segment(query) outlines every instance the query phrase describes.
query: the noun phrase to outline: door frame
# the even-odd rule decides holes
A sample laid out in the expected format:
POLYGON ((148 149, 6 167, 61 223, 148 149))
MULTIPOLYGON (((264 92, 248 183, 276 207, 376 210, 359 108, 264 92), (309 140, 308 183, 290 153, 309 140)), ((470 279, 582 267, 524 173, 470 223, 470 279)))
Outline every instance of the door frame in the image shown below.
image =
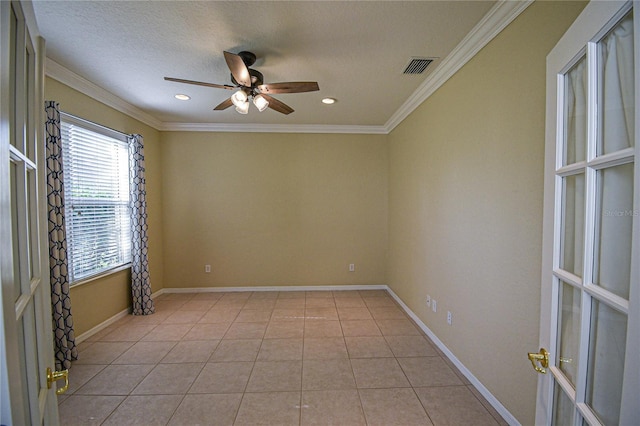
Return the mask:
MULTIPOLYGON (((557 330, 557 317, 558 293, 554 291, 554 256, 557 219, 556 207, 557 192, 562 189, 556 187, 556 170, 558 166, 557 155, 557 142, 561 137, 562 130, 558 124, 558 111, 562 111, 563 106, 559 103, 557 89, 559 83, 558 70, 555 66, 567 52, 583 52, 588 42, 594 39, 594 28, 600 29, 607 25, 610 16, 614 16, 627 4, 632 3, 634 8, 635 70, 635 133, 634 208, 634 223, 633 232, 634 250, 631 255, 631 282, 637 285, 631 286, 627 327, 627 341, 625 363, 625 371, 640 371, 640 355, 631 349, 640 347, 640 287, 637 283, 640 278, 640 263, 639 254, 640 229, 638 217, 640 213, 640 139, 640 86, 640 48, 638 44, 640 28, 640 1, 593 1, 588 4, 547 57, 546 84, 546 120, 545 143, 543 215, 540 328, 539 344, 550 351, 550 367, 554 367, 557 342, 553 330, 557 330)), ((536 424, 552 424, 554 382, 552 374, 539 374, 536 401, 536 424)), ((640 375, 625 375, 621 416, 621 424, 640 418, 640 404, 637 404, 637 393, 632 392, 640 389, 640 375)))

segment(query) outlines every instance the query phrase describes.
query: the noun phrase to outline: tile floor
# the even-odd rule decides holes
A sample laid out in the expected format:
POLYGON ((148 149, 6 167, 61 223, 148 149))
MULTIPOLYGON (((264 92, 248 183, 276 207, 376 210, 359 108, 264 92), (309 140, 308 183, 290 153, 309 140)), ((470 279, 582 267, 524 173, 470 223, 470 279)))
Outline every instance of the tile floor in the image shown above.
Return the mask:
POLYGON ((127 316, 80 344, 79 358, 70 369, 70 389, 58 399, 62 425, 366 425, 502 425, 506 423, 404 313, 386 291, 291 292, 179 293, 165 294, 156 298, 156 314, 142 317, 127 316))

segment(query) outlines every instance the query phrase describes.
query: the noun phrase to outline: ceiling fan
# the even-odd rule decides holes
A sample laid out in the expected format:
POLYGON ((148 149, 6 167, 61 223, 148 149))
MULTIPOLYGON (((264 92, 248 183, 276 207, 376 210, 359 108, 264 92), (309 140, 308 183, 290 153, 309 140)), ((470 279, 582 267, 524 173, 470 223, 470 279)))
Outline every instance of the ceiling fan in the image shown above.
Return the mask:
POLYGON ((234 85, 225 85, 168 77, 164 77, 164 80, 229 90, 239 89, 228 99, 216 106, 214 110, 224 110, 235 104, 236 111, 242 114, 247 114, 249 107, 249 99, 252 99, 254 104, 262 113, 267 107, 284 114, 289 114, 293 112, 292 108, 270 95, 274 94, 295 93, 318 91, 319 87, 317 82, 285 82, 264 84, 263 74, 249 67, 255 63, 256 55, 251 52, 243 51, 236 54, 224 51, 224 56, 231 73, 231 81, 234 85))

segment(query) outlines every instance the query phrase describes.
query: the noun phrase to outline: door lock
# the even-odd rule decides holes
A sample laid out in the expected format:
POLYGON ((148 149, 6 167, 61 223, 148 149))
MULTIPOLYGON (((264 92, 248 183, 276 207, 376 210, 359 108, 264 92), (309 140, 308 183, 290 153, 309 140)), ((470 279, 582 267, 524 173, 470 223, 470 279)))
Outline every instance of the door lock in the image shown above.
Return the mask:
POLYGON ((545 349, 541 347, 539 353, 528 353, 528 359, 530 360, 535 371, 542 374, 546 374, 546 369, 549 365, 549 352, 545 349))
POLYGON ((56 390, 56 395, 60 395, 64 393, 68 389, 69 385, 68 373, 68 369, 63 370, 59 371, 53 371, 49 368, 47 368, 47 388, 50 389, 53 382, 64 379, 66 385, 56 390))

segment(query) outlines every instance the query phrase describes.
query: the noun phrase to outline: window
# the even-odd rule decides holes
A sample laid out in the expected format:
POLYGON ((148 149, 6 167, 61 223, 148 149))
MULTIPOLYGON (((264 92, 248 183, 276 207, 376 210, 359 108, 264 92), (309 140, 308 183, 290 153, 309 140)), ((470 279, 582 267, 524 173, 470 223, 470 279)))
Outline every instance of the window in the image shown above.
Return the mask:
POLYGON ((128 136, 107 128, 61 113, 61 132, 63 151, 65 213, 70 283, 74 283, 125 265, 131 261, 131 246, 128 136))

